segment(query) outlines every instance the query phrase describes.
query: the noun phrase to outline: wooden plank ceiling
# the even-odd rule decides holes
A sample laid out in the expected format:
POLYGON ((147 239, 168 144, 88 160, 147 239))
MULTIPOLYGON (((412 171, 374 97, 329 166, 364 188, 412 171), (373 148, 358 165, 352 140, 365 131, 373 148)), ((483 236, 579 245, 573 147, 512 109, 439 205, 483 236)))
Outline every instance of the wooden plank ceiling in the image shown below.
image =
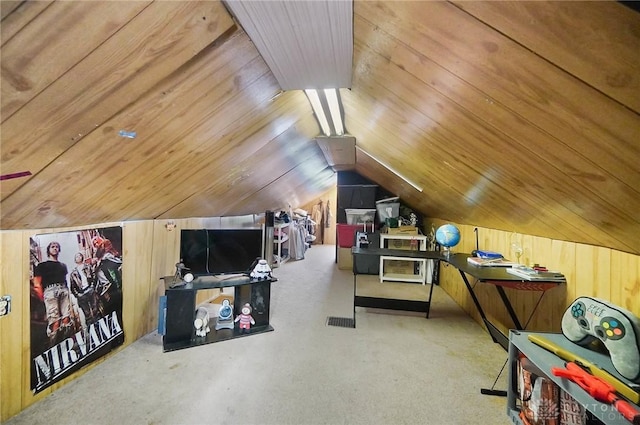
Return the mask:
MULTIPOLYGON (((357 140, 355 171, 377 183, 426 216, 473 225, 609 247, 640 255, 640 13, 616 2, 395 2, 357 1, 353 3, 353 54, 352 87, 341 89, 347 133, 357 140), (423 188, 421 193, 372 158, 376 157, 423 188)), ((2 1, 1 6, 1 175, 28 170, 33 175, 1 181, 1 229, 61 227, 128 220, 237 215, 306 204, 336 184, 335 175, 314 139, 320 131, 304 92, 296 90, 284 91, 246 33, 219 2, 2 1), (136 131, 134 139, 119 136, 119 130, 136 131)))

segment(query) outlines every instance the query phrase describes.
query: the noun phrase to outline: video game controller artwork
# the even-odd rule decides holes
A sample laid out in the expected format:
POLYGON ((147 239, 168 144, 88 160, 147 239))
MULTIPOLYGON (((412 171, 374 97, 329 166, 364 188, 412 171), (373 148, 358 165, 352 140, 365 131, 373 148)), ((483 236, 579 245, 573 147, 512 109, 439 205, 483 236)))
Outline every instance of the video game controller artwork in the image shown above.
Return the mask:
POLYGON ((623 377, 635 382, 640 382, 640 319, 629 311, 600 299, 587 297, 579 297, 568 307, 562 318, 562 332, 570 341, 583 346, 587 346, 597 338, 602 342, 609 352, 613 366, 623 377))

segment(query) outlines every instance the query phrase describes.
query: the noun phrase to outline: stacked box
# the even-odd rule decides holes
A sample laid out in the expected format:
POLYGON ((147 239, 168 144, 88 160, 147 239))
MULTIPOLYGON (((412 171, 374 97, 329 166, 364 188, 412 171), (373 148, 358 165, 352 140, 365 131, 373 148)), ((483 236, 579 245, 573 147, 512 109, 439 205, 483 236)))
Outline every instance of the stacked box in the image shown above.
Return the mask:
POLYGON ((418 235, 418 228, 414 226, 400 226, 396 228, 390 228, 392 227, 387 228, 387 233, 390 234, 411 235, 418 235))
POLYGON ((347 248, 339 247, 338 250, 338 257, 337 259, 338 269, 343 270, 353 270, 353 263, 352 248, 347 248))

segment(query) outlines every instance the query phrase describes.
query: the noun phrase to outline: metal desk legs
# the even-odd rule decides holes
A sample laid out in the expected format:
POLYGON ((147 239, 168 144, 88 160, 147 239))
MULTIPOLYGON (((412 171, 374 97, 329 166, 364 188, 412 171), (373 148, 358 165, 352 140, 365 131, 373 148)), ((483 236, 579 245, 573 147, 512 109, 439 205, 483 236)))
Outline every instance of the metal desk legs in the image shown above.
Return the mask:
MULTIPOLYGON (((494 342, 499 343, 507 352, 509 345, 508 337, 503 334, 497 327, 487 320, 486 316, 464 272, 459 270, 460 274, 477 309, 494 342)), ((494 285, 514 325, 516 330, 524 330, 524 327, 519 320, 516 313, 505 292, 503 287, 499 285, 494 285)), ((508 361, 505 361, 492 386, 490 389, 481 389, 481 393, 487 395, 506 396, 508 392, 500 390, 495 390, 494 386, 501 375, 508 361)), ((536 310, 545 292, 543 292, 537 302, 526 324, 528 324, 536 310)))
MULTIPOLYGON (((496 328, 493 324, 488 321, 484 312, 465 274, 462 270, 459 270, 461 276, 476 307, 494 342, 498 343, 508 351, 508 338, 504 341, 505 338, 501 331, 496 328)), ((495 385, 501 374, 507 362, 505 362, 491 388, 489 389, 481 388, 480 393, 486 395, 491 395, 505 397, 507 396, 507 391, 494 389, 495 385)), ((514 323, 520 324, 502 287, 497 287, 497 288, 502 300, 513 319, 515 318, 514 323)))

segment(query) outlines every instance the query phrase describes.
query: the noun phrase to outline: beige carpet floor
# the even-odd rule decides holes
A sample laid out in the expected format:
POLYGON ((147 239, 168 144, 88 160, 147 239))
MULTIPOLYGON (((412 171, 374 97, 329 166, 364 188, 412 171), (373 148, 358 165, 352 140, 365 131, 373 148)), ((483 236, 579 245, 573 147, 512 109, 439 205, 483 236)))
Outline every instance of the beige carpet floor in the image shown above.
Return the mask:
MULTIPOLYGON (((362 424, 370 425, 407 424, 460 424, 505 425, 510 423, 506 415, 506 398, 480 395, 480 388, 490 387, 507 357, 506 353, 436 285, 430 319, 418 314, 357 308, 357 329, 327 326, 327 316, 352 317, 353 274, 336 267, 334 246, 313 246, 302 260, 288 262, 273 271, 279 281, 272 285, 271 322, 275 331, 163 354, 161 336, 153 332, 122 350, 74 381, 7 421, 7 425, 102 424, 362 424)), ((400 297, 409 295, 401 285, 386 282, 400 297)), ((373 276, 359 276, 364 285, 381 285, 373 276)), ((412 285, 408 292, 425 291, 429 286, 412 285)), ((495 387, 506 389, 506 372, 495 387)))

